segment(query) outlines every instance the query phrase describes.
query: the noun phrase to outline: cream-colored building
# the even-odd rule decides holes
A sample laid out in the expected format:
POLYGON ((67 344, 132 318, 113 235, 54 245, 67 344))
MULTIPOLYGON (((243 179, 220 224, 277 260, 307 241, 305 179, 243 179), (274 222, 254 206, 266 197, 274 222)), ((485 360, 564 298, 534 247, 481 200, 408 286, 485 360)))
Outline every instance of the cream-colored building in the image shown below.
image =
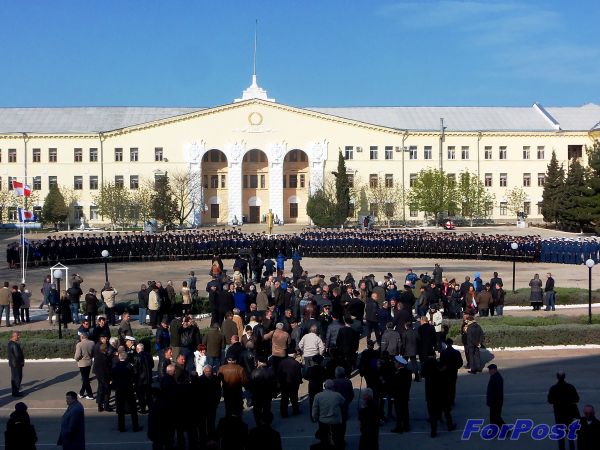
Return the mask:
MULTIPOLYGON (((208 108, 94 107, 70 108, 0 108, 0 180, 2 190, 7 190, 12 178, 25 179, 39 194, 36 208, 40 206, 52 183, 75 190, 78 198, 71 221, 78 223, 80 216, 93 225, 103 221, 93 200, 103 183, 116 182, 134 191, 145 180, 166 173, 189 173, 190 179, 201 181, 202 189, 194 193, 196 206, 189 219, 190 224, 253 222, 261 221, 269 209, 284 222, 308 223, 306 203, 309 194, 321 186, 336 169, 340 150, 346 158, 347 169, 356 186, 383 183, 408 189, 419 171, 427 167, 442 168, 451 176, 465 170, 475 173, 495 196, 491 217, 497 221, 513 220, 507 209, 506 191, 514 187, 522 187, 527 195, 523 208, 531 220, 541 220, 540 209, 545 171, 553 150, 565 167, 569 158, 578 157, 585 161, 585 150, 600 134, 600 106, 593 104, 576 107, 543 107, 537 103, 530 107, 357 107, 301 108, 285 105, 268 98, 253 78, 252 85, 234 103, 208 108), (444 138, 441 143, 441 122, 443 118, 444 138)), ((397 204, 397 219, 422 220, 423 214, 397 204)), ((15 209, 5 202, 10 221, 15 219, 15 209)))

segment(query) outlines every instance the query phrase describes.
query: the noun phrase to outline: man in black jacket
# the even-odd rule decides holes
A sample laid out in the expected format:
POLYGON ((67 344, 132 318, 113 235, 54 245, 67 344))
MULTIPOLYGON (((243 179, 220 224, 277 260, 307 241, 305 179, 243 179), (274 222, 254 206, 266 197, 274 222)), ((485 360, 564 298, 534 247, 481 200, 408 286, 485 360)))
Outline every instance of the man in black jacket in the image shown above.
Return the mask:
POLYGON ((373 331, 377 342, 381 346, 381 334, 378 321, 377 313, 379 309, 379 304, 377 301, 377 293, 373 293, 371 298, 367 298, 365 306, 365 313, 367 325, 367 331, 366 336, 369 340, 373 331))
POLYGON ((249 384, 248 388, 252 396, 253 414, 257 427, 262 423, 269 423, 272 419, 271 406, 273 397, 276 393, 277 380, 273 369, 267 366, 267 359, 263 356, 259 356, 257 363, 257 367, 251 372, 249 379, 249 384))
POLYGON ((140 407, 141 413, 145 414, 152 403, 152 395, 151 391, 152 379, 152 370, 154 367, 154 361, 150 354, 144 350, 144 344, 138 343, 136 346, 136 353, 134 356, 133 361, 136 377, 135 381, 136 393, 140 407))
POLYGON ((11 379, 12 397, 21 397, 24 395, 20 393, 21 384, 23 375, 23 369, 25 361, 22 349, 19 343, 20 337, 20 332, 16 331, 12 331, 8 346, 8 358, 11 371, 11 379))
MULTIPOLYGON (((568 427, 572 422, 580 417, 577 405, 579 401, 579 396, 575 387, 565 381, 566 376, 564 372, 558 372, 556 375, 557 379, 557 383, 550 388, 548 395, 548 402, 553 406, 555 419, 556 424, 563 424, 568 427)), ((565 442, 562 438, 559 442, 559 449, 565 450, 565 442)), ((575 444, 574 440, 569 440, 569 449, 574 450, 575 444)))
POLYGON ((583 407, 583 417, 580 418, 580 428, 577 434, 577 446, 578 450, 592 450, 596 449, 600 440, 600 421, 595 416, 594 406, 588 404, 583 407))
POLYGON ((338 352, 344 360, 344 367, 347 373, 351 373, 356 360, 356 354, 358 349, 360 336, 358 334, 352 327, 353 321, 350 317, 345 320, 345 326, 340 329, 337 335, 336 342, 336 348, 338 352))
POLYGON ((470 373, 475 374, 482 371, 482 368, 480 356, 480 349, 483 344, 484 338, 484 334, 480 325, 475 321, 473 316, 469 316, 465 322, 466 332, 466 341, 467 361, 470 367, 470 373))
POLYGON ((440 353, 440 363, 446 388, 445 391, 450 405, 453 406, 455 402, 456 392, 456 387, 458 371, 463 365, 463 359, 461 353, 453 347, 453 340, 449 338, 446 341, 446 348, 440 353))
POLYGON ((301 364, 294 358, 288 356, 280 361, 277 367, 277 376, 281 391, 280 414, 282 418, 288 417, 288 405, 291 401, 293 415, 298 415, 300 412, 298 398, 298 393, 299 387, 302 382, 301 369, 301 364))
POLYGON ((195 377, 192 378, 192 390, 195 394, 195 405, 202 405, 200 417, 199 430, 200 441, 204 442, 209 438, 214 438, 216 434, 216 414, 221 398, 221 386, 218 377, 214 375, 211 366, 205 366, 203 370, 203 375, 197 378, 195 377))
POLYGON ((134 389, 134 378, 135 376, 133 368, 127 360, 127 354, 124 352, 119 352, 118 357, 119 361, 112 370, 112 386, 115 391, 116 405, 118 417, 118 428, 120 432, 125 432, 125 415, 127 411, 131 414, 132 428, 133 432, 141 431, 142 427, 139 426, 134 389))
POLYGON ((426 360, 431 356, 435 356, 435 350, 437 346, 437 338, 434 326, 430 324, 427 316, 420 317, 420 324, 417 330, 418 336, 418 352, 421 363, 426 360))
POLYGON ((501 416, 502 412, 504 394, 503 393, 503 378, 499 372, 498 372, 496 364, 490 364, 488 367, 490 377, 487 388, 486 397, 486 403, 490 410, 490 423, 501 427, 504 423, 504 422, 501 416))
POLYGON ((393 398, 396 416, 396 425, 391 431, 394 433, 401 433, 410 431, 409 410, 410 391, 412 380, 412 373, 407 367, 408 362, 401 356, 394 357, 395 366, 395 370, 391 378, 391 382, 389 388, 390 394, 393 398))

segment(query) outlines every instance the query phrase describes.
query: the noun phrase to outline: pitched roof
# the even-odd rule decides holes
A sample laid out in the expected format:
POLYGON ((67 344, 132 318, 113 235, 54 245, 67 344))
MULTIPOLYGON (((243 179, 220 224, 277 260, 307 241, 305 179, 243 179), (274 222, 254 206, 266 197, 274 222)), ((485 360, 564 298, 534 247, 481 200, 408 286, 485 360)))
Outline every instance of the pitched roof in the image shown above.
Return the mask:
MULTIPOLYGON (((566 131, 588 131, 598 126, 600 119, 600 105, 589 104, 579 107, 544 107, 534 105, 530 107, 327 107, 309 107, 304 109, 389 128, 416 131, 436 131, 440 129, 440 118, 444 118, 445 131, 555 131, 559 129, 566 131)), ((110 131, 199 111, 208 108, 130 107, 70 107, 66 108, 0 108, 0 133, 19 133, 23 132, 36 133, 96 133, 102 131, 110 131)))

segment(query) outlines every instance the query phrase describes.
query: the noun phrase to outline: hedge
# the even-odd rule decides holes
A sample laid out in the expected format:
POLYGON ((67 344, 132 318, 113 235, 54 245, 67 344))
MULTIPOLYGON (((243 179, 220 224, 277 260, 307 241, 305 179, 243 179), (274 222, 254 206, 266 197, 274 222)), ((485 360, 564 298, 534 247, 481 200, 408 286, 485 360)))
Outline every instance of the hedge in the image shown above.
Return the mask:
MULTIPOLYGON (((575 288, 565 288, 559 287, 555 289, 556 293, 556 305, 588 304, 589 299, 589 293, 587 289, 575 288)), ((511 289, 508 283, 504 287, 506 291, 505 304, 508 306, 530 306, 530 289, 526 288, 518 289, 514 294, 511 289)), ((600 302, 600 289, 592 290, 592 302, 600 302)))
MULTIPOLYGON (((133 315, 139 315, 139 305, 137 299, 134 300, 125 300, 121 301, 116 304, 116 311, 118 315, 122 314, 126 310, 133 315)), ((197 315, 197 314, 208 313, 210 312, 210 307, 208 302, 208 298, 204 297, 194 297, 192 300, 192 304, 191 313, 197 315)), ((176 298, 175 308, 181 308, 182 303, 182 299, 179 294, 176 298)))

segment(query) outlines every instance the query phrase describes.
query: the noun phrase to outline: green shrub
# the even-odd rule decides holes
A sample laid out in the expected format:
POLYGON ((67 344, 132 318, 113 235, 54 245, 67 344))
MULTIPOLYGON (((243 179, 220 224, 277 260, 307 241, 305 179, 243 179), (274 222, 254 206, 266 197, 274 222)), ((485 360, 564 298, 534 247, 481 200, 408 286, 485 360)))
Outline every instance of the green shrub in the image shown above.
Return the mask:
MULTIPOLYGON (((556 290, 556 304, 560 305, 581 304, 587 304, 589 294, 587 289, 575 288, 564 288, 558 287, 556 290)), ((510 289, 507 283, 505 287, 506 292, 505 303, 508 306, 529 306, 530 289, 526 288, 518 289, 514 294, 510 289)), ((600 289, 592 290, 592 302, 600 302, 600 289)))

